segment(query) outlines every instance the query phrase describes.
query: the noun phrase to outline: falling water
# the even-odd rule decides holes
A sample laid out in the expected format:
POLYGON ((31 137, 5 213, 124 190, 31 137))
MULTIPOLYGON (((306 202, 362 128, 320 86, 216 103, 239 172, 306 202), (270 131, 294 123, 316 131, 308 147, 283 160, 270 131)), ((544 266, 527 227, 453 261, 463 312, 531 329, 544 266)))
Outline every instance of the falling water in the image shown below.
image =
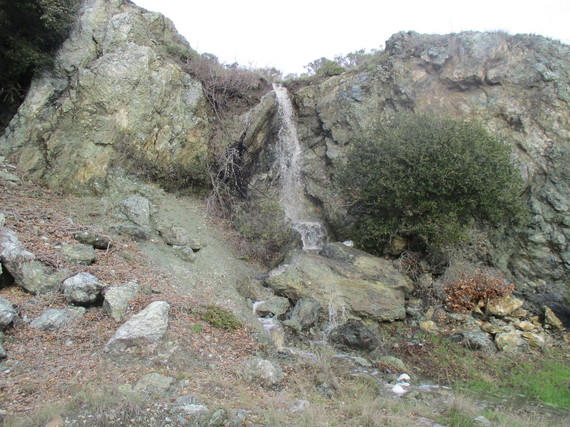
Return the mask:
POLYGON ((278 157, 280 168, 281 200, 281 205, 287 217, 291 221, 293 228, 301 234, 304 250, 321 249, 326 239, 326 232, 322 224, 310 214, 311 210, 310 206, 304 195, 304 189, 301 172, 301 147, 298 139, 292 103, 288 95, 287 89, 281 86, 274 85, 278 106, 278 111, 281 125, 278 136, 278 157))

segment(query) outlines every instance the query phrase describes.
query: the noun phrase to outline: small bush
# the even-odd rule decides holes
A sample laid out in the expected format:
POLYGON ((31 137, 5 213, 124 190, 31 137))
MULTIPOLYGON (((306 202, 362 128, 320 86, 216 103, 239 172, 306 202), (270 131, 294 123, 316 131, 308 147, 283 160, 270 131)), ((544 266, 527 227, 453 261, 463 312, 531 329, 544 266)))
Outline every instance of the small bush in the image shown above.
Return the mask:
POLYGON ((276 200, 268 199, 262 199, 260 200, 252 200, 235 207, 233 222, 236 229, 247 241, 248 245, 242 245, 248 255, 263 262, 270 263, 283 249, 287 245, 296 238, 286 219, 285 214, 282 208, 276 200))
POLYGON ((218 306, 212 305, 207 307, 205 311, 201 313, 200 318, 208 323, 214 327, 231 331, 236 329, 241 326, 241 323, 237 320, 233 314, 226 310, 218 306))
POLYGON ((483 272, 479 272, 473 275, 465 275, 457 280, 447 283, 444 288, 446 295, 446 305, 451 310, 461 312, 467 312, 473 310, 482 301, 486 303, 493 298, 506 296, 512 293, 514 289, 514 284, 506 281, 504 277, 491 275, 483 272))
POLYGON ((347 232, 363 249, 379 253, 390 236, 397 234, 426 243, 434 248, 457 243, 466 237, 466 231, 476 222, 497 226, 517 224, 523 219, 525 210, 521 195, 523 181, 512 160, 510 147, 487 132, 481 125, 471 121, 462 121, 426 115, 400 114, 375 124, 366 135, 354 141, 345 165, 335 179, 346 195, 355 224, 347 232))

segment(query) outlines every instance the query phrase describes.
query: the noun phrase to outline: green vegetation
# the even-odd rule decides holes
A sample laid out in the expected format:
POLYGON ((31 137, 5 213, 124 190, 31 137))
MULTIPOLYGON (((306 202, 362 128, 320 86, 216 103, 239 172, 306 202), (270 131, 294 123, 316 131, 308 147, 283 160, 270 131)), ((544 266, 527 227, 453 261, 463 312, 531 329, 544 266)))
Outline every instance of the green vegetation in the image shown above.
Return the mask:
POLYGON ((447 384, 465 393, 478 395, 482 393, 492 402, 493 397, 511 399, 513 404, 544 403, 566 410, 570 410, 570 394, 567 387, 570 382, 570 366, 568 362, 569 355, 558 349, 552 349, 549 354, 532 355, 526 354, 489 354, 482 352, 469 350, 448 340, 442 336, 431 335, 425 337, 424 345, 416 349, 411 347, 401 349, 403 358, 407 365, 414 366, 421 376, 431 377, 434 381, 447 384))
POLYGON ((342 74, 345 70, 345 68, 335 61, 323 57, 316 60, 304 67, 314 74, 319 77, 327 77, 334 76, 342 74))
POLYGON ((241 326, 241 322, 238 321, 233 314, 226 310, 218 306, 212 305, 207 307, 205 311, 200 314, 200 318, 216 328, 223 329, 230 331, 234 330, 241 326))
POLYGON ((247 247, 242 248, 249 256, 264 262, 270 263, 294 237, 290 228, 286 221, 284 211, 276 200, 266 199, 254 200, 236 206, 234 216, 233 222, 236 229, 249 243, 247 247))
POLYGON ((350 204, 350 213, 355 219, 355 225, 347 232, 363 249, 378 253, 389 238, 394 235, 418 239, 432 247, 458 243, 466 237, 466 231, 476 222, 497 226, 516 224, 524 218, 524 205, 520 195, 523 182, 517 169, 513 163, 509 146, 493 136, 478 123, 418 114, 398 114, 391 118, 377 122, 363 137, 355 141, 347 157, 347 163, 337 177, 337 182, 344 191, 350 204))
POLYGON ((0 107, 7 110, 15 107, 21 102, 35 72, 52 64, 54 52, 67 37, 73 22, 74 16, 79 4, 79 0, 50 0, 16 1, 0 0, 0 107))

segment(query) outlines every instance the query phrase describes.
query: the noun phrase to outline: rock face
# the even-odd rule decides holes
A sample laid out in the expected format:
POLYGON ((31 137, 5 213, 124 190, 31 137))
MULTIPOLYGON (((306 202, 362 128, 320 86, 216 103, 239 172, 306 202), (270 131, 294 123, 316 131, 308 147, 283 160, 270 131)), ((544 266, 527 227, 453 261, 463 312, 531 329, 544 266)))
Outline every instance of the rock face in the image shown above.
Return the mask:
MULTIPOLYGON (((564 286, 570 282, 570 199, 570 91, 567 84, 570 79, 570 47, 538 36, 470 32, 448 35, 425 35, 402 32, 391 37, 384 52, 378 54, 364 70, 346 73, 292 90, 298 121, 297 126, 302 149, 302 168, 306 192, 322 210, 324 218, 332 232, 345 226, 349 222, 334 179, 336 171, 351 146, 351 141, 379 118, 400 111, 429 112, 460 119, 478 119, 494 134, 502 137, 512 145, 527 185, 526 193, 533 218, 527 227, 519 232, 495 238, 489 248, 489 255, 494 265, 522 281, 544 280, 549 284, 557 283, 564 286)), ((243 137, 248 149, 246 158, 251 176, 250 185, 258 186, 275 181, 276 171, 272 166, 272 149, 259 147, 259 141, 271 134, 271 109, 258 107, 251 116, 251 126, 243 137)))
POLYGON ((205 159, 207 144, 212 130, 209 124, 211 111, 203 94, 201 85, 182 70, 181 66, 169 59, 168 50, 189 50, 188 43, 177 33, 172 23, 159 13, 148 12, 125 0, 84 0, 74 29, 58 53, 54 69, 35 79, 26 99, 0 141, 0 154, 18 153, 18 167, 34 178, 44 178, 50 187, 82 192, 101 191, 110 167, 128 157, 133 157, 138 166, 152 170, 178 170, 198 181, 205 180, 205 159))
POLYGON ((313 298, 323 307, 327 307, 331 310, 345 311, 357 317, 366 317, 380 321, 389 321, 405 318, 405 296, 413 288, 409 279, 399 272, 387 261, 337 243, 326 245, 320 255, 295 251, 284 265, 273 271, 267 281, 271 288, 295 302, 302 298, 313 298))
POLYGON ((167 302, 161 301, 157 301, 150 304, 143 310, 139 313, 133 316, 118 329, 114 335, 109 341, 105 347, 106 351, 115 352, 120 352, 132 347, 156 342, 160 340, 167 330, 168 324, 168 314, 170 306, 167 302))

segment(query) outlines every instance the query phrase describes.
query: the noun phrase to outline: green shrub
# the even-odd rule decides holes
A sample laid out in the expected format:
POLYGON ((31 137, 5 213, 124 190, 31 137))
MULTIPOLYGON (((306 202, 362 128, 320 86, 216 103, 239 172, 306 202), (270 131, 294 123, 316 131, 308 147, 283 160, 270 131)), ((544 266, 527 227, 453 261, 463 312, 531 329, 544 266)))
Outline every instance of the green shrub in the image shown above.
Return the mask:
POLYGON ((205 321, 211 325, 217 328, 228 330, 234 330, 241 326, 241 323, 237 320, 233 314, 226 310, 218 306, 212 305, 207 307, 205 311, 200 315, 201 319, 205 321))
POLYGON ((377 253, 389 237, 397 234, 411 238, 419 238, 430 246, 436 247, 461 241, 474 220, 494 226, 516 224, 524 218, 524 205, 521 197, 522 179, 512 160, 509 146, 491 135, 479 124, 472 121, 462 121, 432 116, 405 113, 376 123, 365 136, 354 141, 345 166, 335 178, 349 200, 351 214, 354 219, 353 227, 346 231, 363 248, 377 253))

